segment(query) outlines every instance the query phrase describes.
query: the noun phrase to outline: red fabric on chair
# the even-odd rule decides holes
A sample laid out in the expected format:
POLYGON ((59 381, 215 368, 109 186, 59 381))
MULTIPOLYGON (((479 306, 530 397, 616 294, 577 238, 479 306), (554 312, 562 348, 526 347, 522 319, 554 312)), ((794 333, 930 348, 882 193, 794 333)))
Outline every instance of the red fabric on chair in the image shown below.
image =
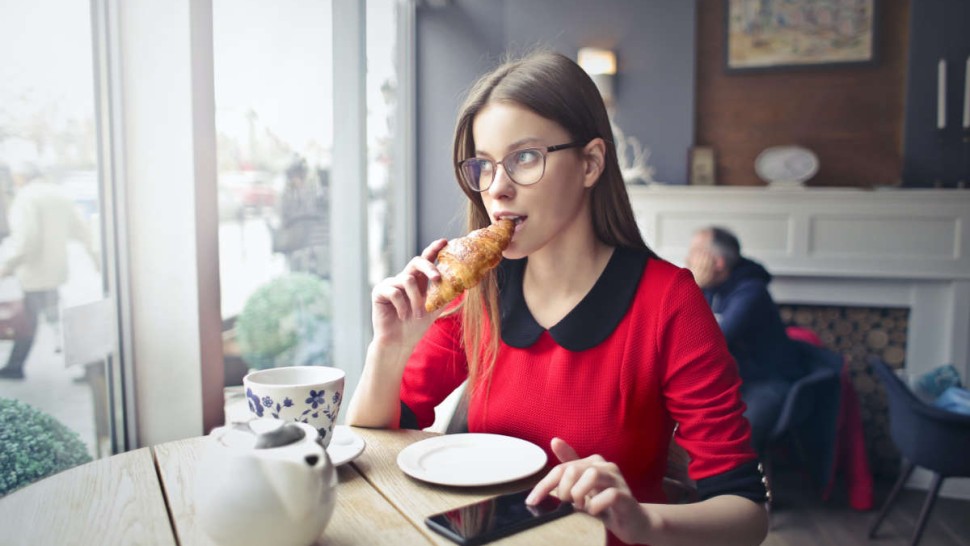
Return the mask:
MULTIPOLYGON (((841 379, 841 403, 838 421, 838 428, 836 444, 836 463, 834 471, 842 470, 847 489, 849 504, 854 510, 870 510, 873 506, 873 480, 866 450, 858 397, 853 385, 851 375, 847 365, 842 368, 841 379)), ((823 499, 828 499, 834 486, 835 478, 834 473, 823 495, 823 499)))
MULTIPOLYGON (((822 493, 823 500, 828 500, 834 488, 836 473, 841 470, 846 484, 849 504, 855 510, 870 510, 873 506, 873 480, 865 445, 864 434, 858 397, 853 385, 851 375, 847 364, 843 364, 840 376, 840 403, 837 421, 835 448, 835 460, 832 468, 832 472, 822 493)), ((786 332, 791 339, 806 342, 819 347, 823 345, 821 340, 811 329, 795 326, 787 327, 786 332)))
POLYGON ((807 328, 796 326, 790 326, 786 328, 786 333, 790 339, 806 342, 818 347, 822 347, 823 343, 817 334, 813 331, 807 328))

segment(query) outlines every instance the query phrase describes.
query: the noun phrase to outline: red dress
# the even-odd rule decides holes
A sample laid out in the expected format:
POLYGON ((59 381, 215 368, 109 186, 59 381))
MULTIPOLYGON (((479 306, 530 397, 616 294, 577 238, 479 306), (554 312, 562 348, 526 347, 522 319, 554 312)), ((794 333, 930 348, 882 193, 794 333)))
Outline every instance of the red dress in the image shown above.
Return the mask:
MULTIPOLYGON (((522 297, 521 282, 526 260, 503 261, 500 272, 502 338, 489 390, 475 389, 469 402, 468 430, 501 434, 526 439, 546 449, 551 465, 556 460, 550 449, 550 439, 560 437, 572 446, 581 457, 597 454, 618 465, 636 497, 642 502, 666 502, 661 486, 666 467, 668 446, 675 424, 677 441, 690 455, 689 475, 697 481, 721 475, 756 459, 739 394, 740 379, 719 327, 690 273, 638 250, 617 248, 601 278, 586 296, 561 322, 547 331, 536 323, 522 297)), ((466 378, 467 366, 461 341, 460 313, 437 320, 416 348, 405 369, 400 394, 405 413, 411 412, 422 429, 434 421, 434 407, 466 378)))

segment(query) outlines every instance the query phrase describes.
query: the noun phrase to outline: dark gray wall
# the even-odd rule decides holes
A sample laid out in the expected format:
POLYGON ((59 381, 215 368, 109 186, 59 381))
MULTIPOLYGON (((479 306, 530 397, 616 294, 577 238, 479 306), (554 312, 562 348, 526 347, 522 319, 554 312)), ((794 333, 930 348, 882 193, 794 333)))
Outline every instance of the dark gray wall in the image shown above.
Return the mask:
POLYGON ((494 1, 459 1, 443 8, 418 7, 416 20, 417 170, 418 253, 433 239, 459 236, 464 228, 465 196, 456 185, 451 159, 452 141, 456 118, 465 92, 479 76, 490 69, 504 49, 503 12, 504 0, 494 1))
POLYGON ((464 227, 464 196, 456 185, 450 159, 455 118, 465 91, 478 76, 495 66, 506 52, 519 53, 541 46, 550 47, 574 59, 580 46, 605 47, 616 51, 619 65, 615 82, 616 120, 627 136, 635 136, 652 152, 648 163, 654 168, 657 181, 682 185, 687 179, 687 152, 694 138, 695 0, 456 0, 441 8, 420 7, 417 12, 417 102, 418 251, 435 238, 460 236, 464 227))

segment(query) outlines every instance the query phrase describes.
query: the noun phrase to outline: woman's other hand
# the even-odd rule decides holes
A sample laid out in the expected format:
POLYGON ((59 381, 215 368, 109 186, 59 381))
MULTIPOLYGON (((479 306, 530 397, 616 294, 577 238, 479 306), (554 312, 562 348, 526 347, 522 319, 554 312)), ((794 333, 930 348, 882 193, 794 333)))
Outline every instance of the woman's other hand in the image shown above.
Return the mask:
POLYGON ((372 320, 374 331, 374 343, 403 346, 414 346, 440 312, 426 313, 424 306, 429 281, 440 279, 440 275, 433 261, 448 242, 444 238, 433 242, 418 256, 413 258, 399 274, 385 279, 375 286, 372 292, 372 320))
POLYGON ((602 519, 608 529, 621 540, 628 543, 637 543, 650 525, 648 513, 632 494, 617 466, 596 455, 580 459, 572 447, 560 438, 554 438, 551 442, 552 451, 561 462, 533 488, 526 500, 526 504, 537 504, 547 495, 554 491, 560 500, 573 503, 575 508, 602 519))

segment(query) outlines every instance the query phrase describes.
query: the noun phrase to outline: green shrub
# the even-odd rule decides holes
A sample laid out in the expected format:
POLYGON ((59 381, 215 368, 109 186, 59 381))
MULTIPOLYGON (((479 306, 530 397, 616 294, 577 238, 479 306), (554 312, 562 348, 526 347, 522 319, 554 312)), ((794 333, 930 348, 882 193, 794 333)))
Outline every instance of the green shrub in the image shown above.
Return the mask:
POLYGON ((241 356, 250 367, 262 369, 281 366, 302 365, 330 365, 331 337, 329 283, 315 276, 304 273, 288 273, 273 280, 257 289, 247 300, 235 324, 241 356))
POLYGON ((44 477, 92 460, 77 434, 52 417, 18 400, 0 398, 0 497, 44 477))

